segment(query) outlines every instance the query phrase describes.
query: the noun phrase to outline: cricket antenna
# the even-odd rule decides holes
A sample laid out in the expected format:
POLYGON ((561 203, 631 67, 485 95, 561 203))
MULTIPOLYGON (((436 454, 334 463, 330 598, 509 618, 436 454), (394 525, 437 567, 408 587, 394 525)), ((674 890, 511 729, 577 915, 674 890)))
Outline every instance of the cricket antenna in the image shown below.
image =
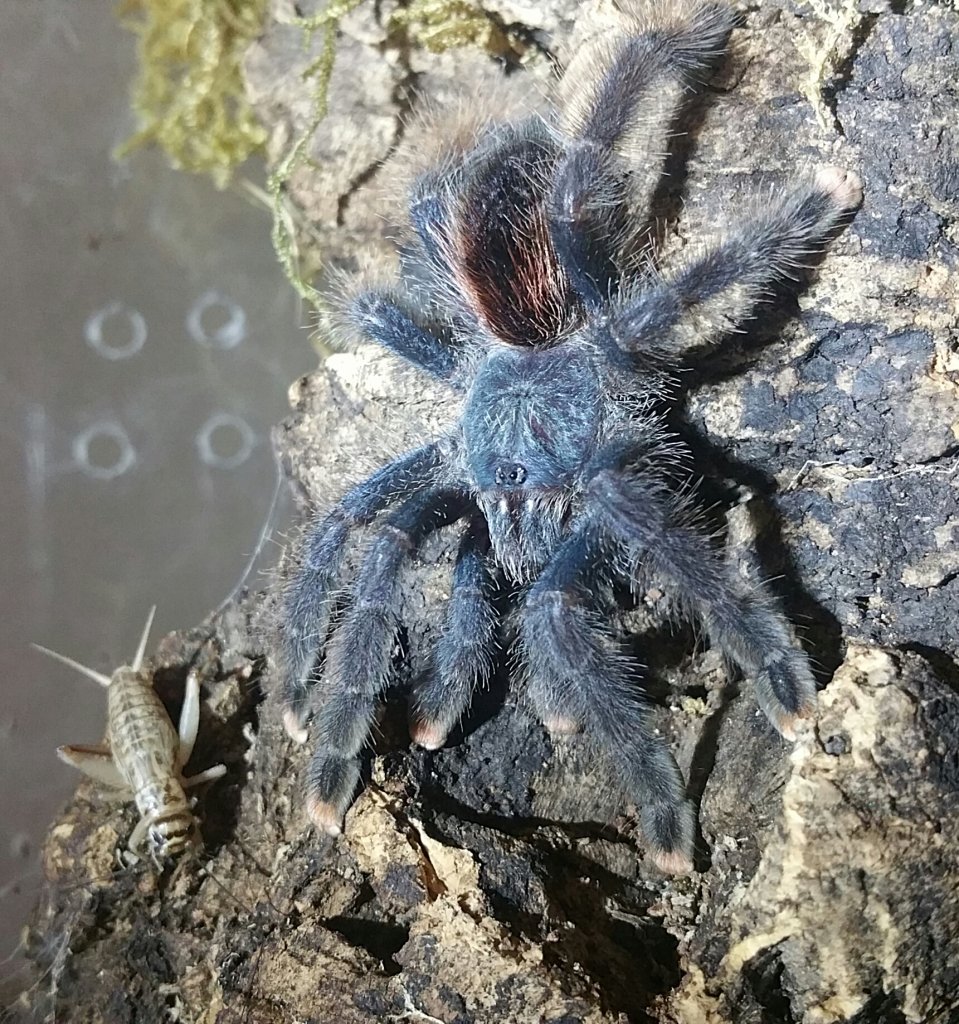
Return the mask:
POLYGON ((149 612, 145 626, 132 666, 133 671, 137 671, 141 668, 149 635, 156 611, 156 606, 154 605, 149 612))
POLYGON ((111 683, 111 678, 88 667, 81 664, 73 659, 54 651, 39 644, 34 643, 30 645, 35 649, 68 666, 75 669, 84 675, 106 687, 109 687, 111 683))

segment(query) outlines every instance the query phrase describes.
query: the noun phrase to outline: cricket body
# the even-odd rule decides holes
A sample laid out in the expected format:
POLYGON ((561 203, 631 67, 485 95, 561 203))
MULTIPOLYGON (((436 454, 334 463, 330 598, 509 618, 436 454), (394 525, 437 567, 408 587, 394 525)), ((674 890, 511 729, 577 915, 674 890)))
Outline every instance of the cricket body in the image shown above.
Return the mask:
POLYGON ((188 676, 179 726, 176 730, 153 686, 152 674, 143 668, 144 653, 155 610, 150 612, 133 664, 121 666, 108 677, 37 644, 35 648, 76 669, 108 688, 107 736, 104 744, 93 746, 70 745, 58 747, 58 757, 107 787, 116 797, 132 797, 141 816, 129 840, 129 851, 139 859, 146 853, 158 868, 165 859, 177 856, 198 839, 198 827, 185 789, 222 776, 227 769, 220 764, 187 779, 182 772, 193 750, 199 723, 199 682, 193 670, 188 676))

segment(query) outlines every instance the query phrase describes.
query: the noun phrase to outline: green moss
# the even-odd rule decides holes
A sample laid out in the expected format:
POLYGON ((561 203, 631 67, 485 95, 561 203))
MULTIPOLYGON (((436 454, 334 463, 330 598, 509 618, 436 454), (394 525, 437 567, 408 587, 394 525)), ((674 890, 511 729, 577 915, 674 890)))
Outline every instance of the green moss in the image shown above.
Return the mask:
MULTIPOLYGON (((246 49, 261 32, 267 15, 267 0, 121 0, 120 15, 124 24, 137 34, 140 70, 133 89, 133 107, 140 120, 140 129, 118 149, 120 157, 149 142, 160 145, 175 168, 209 174, 219 188, 228 185, 237 166, 265 144, 267 133, 246 101, 240 67, 246 49)), ((326 115, 328 88, 336 53, 336 36, 340 20, 367 0, 330 0, 319 14, 293 22, 303 30, 305 46, 309 47, 318 32, 323 36, 319 55, 301 75, 313 98, 310 121, 268 177, 267 190, 273 217, 272 241, 281 266, 298 295, 316 306, 320 297, 301 271, 296 226, 298 215, 286 196, 286 186, 306 158, 311 139, 326 115)), ((413 0, 390 16, 389 30, 407 44, 438 52, 475 46, 497 56, 517 55, 524 46, 494 18, 467 0, 413 0)))
MULTIPOLYGON (((123 0, 119 11, 124 24, 138 35, 139 74, 133 87, 133 104, 141 128, 118 149, 120 157, 145 144, 156 143, 165 151, 174 168, 209 174, 219 188, 228 185, 236 167, 266 142, 267 133, 246 101, 240 67, 246 49, 262 30, 267 13, 267 0, 123 0)), ((273 219, 271 238, 282 269, 299 296, 316 306, 320 296, 302 273, 296 227, 298 214, 287 198, 287 183, 306 158, 310 142, 327 113, 328 87, 335 59, 337 30, 342 19, 367 0, 330 0, 319 14, 294 21, 304 32, 304 45, 310 47, 317 32, 323 36, 319 55, 301 75, 313 98, 310 121, 268 177, 267 188, 273 219)), ((389 30, 408 44, 439 52, 470 46, 504 57, 523 48, 495 19, 467 0, 413 0, 390 17, 389 30)))
POLYGON ((133 88, 133 107, 140 121, 140 129, 118 149, 122 157, 143 144, 158 143, 176 168, 210 175, 218 187, 226 187, 235 168, 265 143, 266 133, 246 100, 240 70, 243 53, 262 30, 267 8, 267 0, 123 0, 119 14, 124 24, 138 35, 139 73, 133 88))
POLYGON ((404 29, 410 41, 436 53, 467 46, 475 46, 495 55, 504 56, 515 50, 514 42, 500 24, 486 12, 466 0, 412 0, 406 7, 394 12, 390 20, 392 27, 404 29))
POLYGON ((293 287, 302 298, 315 306, 320 304, 320 294, 303 276, 300 270, 294 216, 287 206, 286 186, 295 171, 304 161, 309 144, 328 111, 328 89, 336 54, 336 32, 341 19, 361 4, 365 0, 332 0, 320 14, 307 18, 297 19, 294 23, 304 30, 304 44, 308 47, 317 31, 323 34, 320 55, 302 72, 302 77, 312 91, 312 109, 309 123, 274 169, 267 181, 267 187, 271 200, 273 219, 271 238, 282 269, 293 287))

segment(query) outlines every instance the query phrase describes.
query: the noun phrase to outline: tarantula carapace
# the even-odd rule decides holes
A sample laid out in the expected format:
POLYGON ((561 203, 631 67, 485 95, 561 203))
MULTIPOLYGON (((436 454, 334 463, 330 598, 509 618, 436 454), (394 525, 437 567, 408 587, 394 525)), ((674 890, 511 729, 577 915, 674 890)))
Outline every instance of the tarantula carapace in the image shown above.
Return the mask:
POLYGON ((628 2, 618 4, 618 21, 584 42, 565 71, 554 112, 509 123, 486 122, 466 143, 460 136, 432 169, 415 177, 408 196, 413 240, 403 251, 404 282, 392 289, 358 291, 349 303, 346 317, 370 339, 464 394, 463 414, 453 432, 397 458, 350 491, 310 531, 285 594, 281 647, 286 728, 300 742, 312 736, 314 751, 308 774, 307 810, 317 827, 336 835, 359 781, 359 757, 390 674, 398 572, 427 534, 453 523, 463 524, 445 625, 432 655, 432 670, 412 694, 411 737, 427 749, 439 748, 491 670, 497 630, 491 591, 505 577, 517 605, 516 657, 530 703, 554 735, 584 729, 613 762, 637 808, 657 865, 673 873, 691 870, 693 816, 675 759, 648 723, 630 660, 604 623, 604 603, 618 583, 636 590, 652 577, 669 582, 679 603, 700 621, 710 639, 753 681, 760 705, 785 738, 814 707, 814 680, 789 626, 771 596, 732 566, 696 522, 688 486, 675 484, 678 443, 665 430, 663 410, 675 394, 675 371, 691 348, 717 341, 750 317, 771 286, 818 253, 862 197, 855 175, 829 167, 728 225, 717 240, 653 270, 644 228, 675 118, 723 50, 735 17, 720 3, 628 2), (339 572, 353 530, 372 523, 372 537, 359 563, 342 617, 331 625, 331 610, 342 594, 339 572))

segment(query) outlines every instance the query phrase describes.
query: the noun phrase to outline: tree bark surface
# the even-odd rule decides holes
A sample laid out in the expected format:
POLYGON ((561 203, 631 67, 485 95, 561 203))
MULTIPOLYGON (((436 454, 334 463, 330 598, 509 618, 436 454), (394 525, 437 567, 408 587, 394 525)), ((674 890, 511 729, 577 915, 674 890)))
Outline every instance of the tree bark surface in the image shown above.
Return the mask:
MULTIPOLYGON (((671 743, 699 810, 696 873, 667 879, 651 865, 633 822, 582 736, 553 746, 502 669, 446 747, 433 755, 409 747, 403 691, 423 669, 441 620, 456 540, 448 531, 425 547, 401 581, 396 677, 344 836, 320 838, 305 821, 301 780, 309 754, 282 732, 269 648, 280 604, 276 588, 249 596, 198 630, 166 638, 152 657, 157 687, 175 715, 189 665, 200 666, 206 698, 193 769, 224 760, 230 772, 198 797, 206 850, 159 876, 148 864, 120 870, 115 863, 136 818, 83 785, 50 834, 43 854, 47 886, 27 940, 39 981, 26 998, 38 1018, 120 1024, 174 1020, 195 1024, 349 1024, 374 1020, 439 1024, 780 1024, 948 1024, 959 1021, 959 471, 959 15, 944 5, 818 2, 751 4, 684 137, 676 140, 661 201, 668 246, 692 240, 764 187, 791 179, 803 165, 837 164, 862 173, 866 202, 802 293, 767 306, 748 333, 726 344, 690 372, 683 422, 719 493, 742 484, 761 559, 820 671, 818 721, 795 745, 784 745, 758 711, 752 692, 685 629, 668 629, 668 595, 655 590, 613 626, 625 636, 641 630, 652 716, 671 743)), ((432 55, 394 27, 388 5, 365 4, 342 21, 327 115, 287 188, 305 247, 318 246, 326 266, 347 271, 388 254, 403 199, 373 200, 398 179, 396 150, 418 138, 410 114, 469 92, 530 96, 545 88, 574 28, 576 3, 483 1, 508 60, 465 49, 432 55)), ((370 347, 335 354, 292 388, 293 414, 276 432, 287 472, 307 508, 321 512, 386 458, 439 433, 458 413, 450 394, 370 347)), ((247 89, 273 133, 269 151, 277 162, 312 116, 303 71, 316 56, 279 0, 262 37, 247 57, 247 89)))

